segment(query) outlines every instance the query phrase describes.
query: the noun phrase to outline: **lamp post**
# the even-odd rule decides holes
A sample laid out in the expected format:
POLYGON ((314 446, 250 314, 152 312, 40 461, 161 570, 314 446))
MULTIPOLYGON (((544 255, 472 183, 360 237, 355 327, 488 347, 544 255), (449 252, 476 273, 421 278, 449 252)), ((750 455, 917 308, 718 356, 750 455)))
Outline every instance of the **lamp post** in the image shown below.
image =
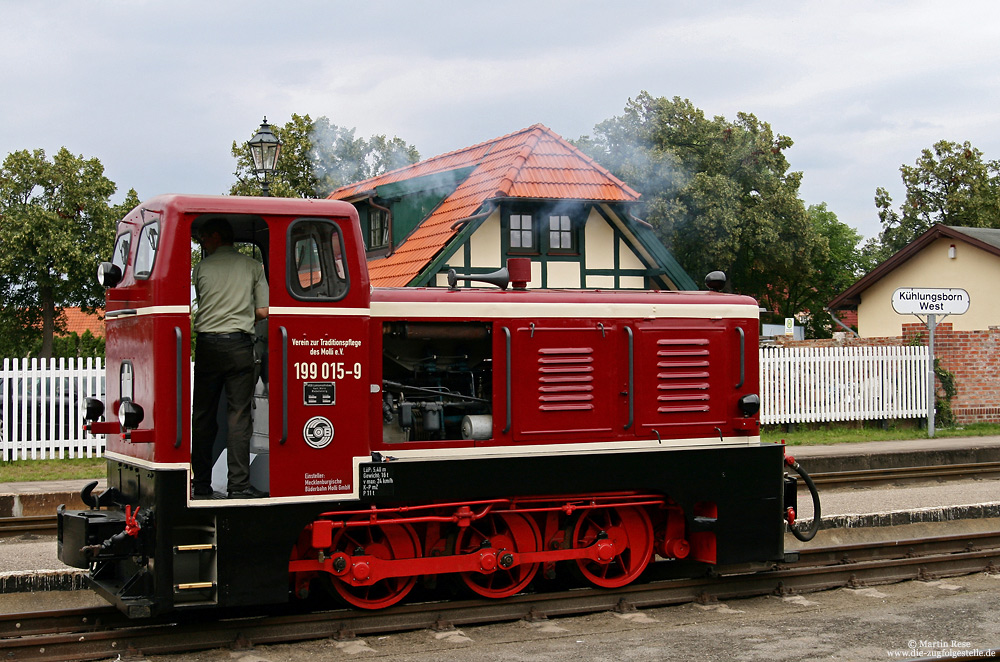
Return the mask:
POLYGON ((248 143, 254 164, 254 171, 262 182, 263 196, 269 197, 269 181, 274 172, 282 144, 272 132, 265 116, 259 129, 248 143))

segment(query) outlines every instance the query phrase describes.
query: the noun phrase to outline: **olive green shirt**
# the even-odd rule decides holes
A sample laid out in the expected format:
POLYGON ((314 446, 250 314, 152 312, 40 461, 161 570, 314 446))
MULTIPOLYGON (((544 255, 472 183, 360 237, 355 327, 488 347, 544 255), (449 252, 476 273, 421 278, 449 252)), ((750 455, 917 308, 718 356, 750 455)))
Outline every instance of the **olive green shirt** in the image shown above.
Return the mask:
POLYGON ((234 332, 253 333, 255 320, 255 309, 268 307, 268 287, 263 268, 259 262, 238 252, 233 246, 223 245, 201 260, 194 268, 192 275, 197 304, 194 327, 196 333, 230 333, 234 332))

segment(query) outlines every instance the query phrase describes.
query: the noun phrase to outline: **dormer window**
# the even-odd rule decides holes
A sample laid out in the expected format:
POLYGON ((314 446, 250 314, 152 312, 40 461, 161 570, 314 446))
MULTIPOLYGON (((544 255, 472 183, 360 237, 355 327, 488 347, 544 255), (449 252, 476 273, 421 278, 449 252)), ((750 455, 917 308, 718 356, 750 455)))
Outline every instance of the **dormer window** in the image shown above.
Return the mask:
POLYGON ((388 213, 385 209, 369 208, 369 223, 367 241, 367 250, 371 251, 383 249, 387 248, 389 244, 389 220, 388 213))

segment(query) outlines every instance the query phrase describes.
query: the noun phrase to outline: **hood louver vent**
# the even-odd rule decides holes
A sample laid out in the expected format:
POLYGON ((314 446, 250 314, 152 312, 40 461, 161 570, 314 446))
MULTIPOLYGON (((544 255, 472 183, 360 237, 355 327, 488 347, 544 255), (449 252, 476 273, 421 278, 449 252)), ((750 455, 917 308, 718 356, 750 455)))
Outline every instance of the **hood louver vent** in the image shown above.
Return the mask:
POLYGON ((588 411, 594 409, 594 360, 592 348, 541 348, 539 352, 538 362, 539 384, 539 410, 544 411, 588 411))
POLYGON ((657 361, 656 388, 657 412, 665 414, 705 412, 709 411, 709 392, 710 358, 707 338, 696 338, 694 339, 658 339, 657 344, 656 357, 657 361))

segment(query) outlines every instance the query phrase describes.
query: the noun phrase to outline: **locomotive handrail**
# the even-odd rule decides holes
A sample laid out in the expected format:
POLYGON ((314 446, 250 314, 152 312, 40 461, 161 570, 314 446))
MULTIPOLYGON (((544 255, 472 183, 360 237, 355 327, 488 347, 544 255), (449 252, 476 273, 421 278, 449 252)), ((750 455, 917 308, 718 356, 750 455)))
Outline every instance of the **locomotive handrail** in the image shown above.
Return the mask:
POLYGON ((183 412, 182 403, 182 343, 183 335, 180 327, 174 326, 175 335, 176 373, 176 389, 175 393, 176 415, 176 431, 175 448, 180 448, 183 434, 182 417, 183 412))
POLYGON ((110 311, 105 313, 105 317, 106 319, 129 315, 137 315, 138 313, 137 309, 130 308, 128 309, 122 309, 114 311, 110 311))
POLYGON ((334 529, 364 527, 376 523, 381 525, 426 522, 442 522, 475 521, 491 514, 536 513, 559 512, 570 515, 579 510, 592 510, 610 507, 664 506, 666 502, 662 495, 638 492, 623 492, 600 495, 590 495, 585 500, 561 495, 543 497, 486 499, 457 502, 442 502, 401 506, 372 506, 365 509, 330 511, 320 513, 317 517, 330 520, 334 529), (445 508, 455 508, 457 513, 449 515, 416 515, 415 513, 431 510, 440 510, 445 508), (478 512, 470 509, 478 506, 483 506, 478 512))
POLYGON ((502 432, 505 433, 509 432, 512 426, 512 404, 511 400, 512 388, 512 376, 511 361, 512 357, 511 346, 511 333, 509 327, 503 327, 505 339, 506 358, 505 365, 506 387, 506 412, 505 427, 502 432))
POLYGON ((606 333, 607 329, 601 321, 594 326, 582 326, 574 327, 568 326, 546 327, 538 327, 534 322, 530 322, 528 329, 530 333, 529 337, 533 338, 536 332, 556 332, 579 331, 599 331, 602 335, 602 337, 606 337, 606 333))
POLYGON ((742 327, 737 326, 736 330, 739 336, 739 345, 740 351, 739 366, 740 374, 739 381, 735 387, 740 389, 743 385, 745 380, 745 333, 742 327))
POLYGON ((628 405, 628 421, 624 428, 626 431, 633 425, 634 419, 634 333, 630 326, 624 326, 627 335, 628 351, 628 383, 627 387, 628 405))
POLYGON ((280 326, 279 330, 281 338, 281 365, 282 387, 281 403, 282 409, 282 430, 279 445, 285 445, 288 435, 288 337, 287 330, 284 326, 280 326))

